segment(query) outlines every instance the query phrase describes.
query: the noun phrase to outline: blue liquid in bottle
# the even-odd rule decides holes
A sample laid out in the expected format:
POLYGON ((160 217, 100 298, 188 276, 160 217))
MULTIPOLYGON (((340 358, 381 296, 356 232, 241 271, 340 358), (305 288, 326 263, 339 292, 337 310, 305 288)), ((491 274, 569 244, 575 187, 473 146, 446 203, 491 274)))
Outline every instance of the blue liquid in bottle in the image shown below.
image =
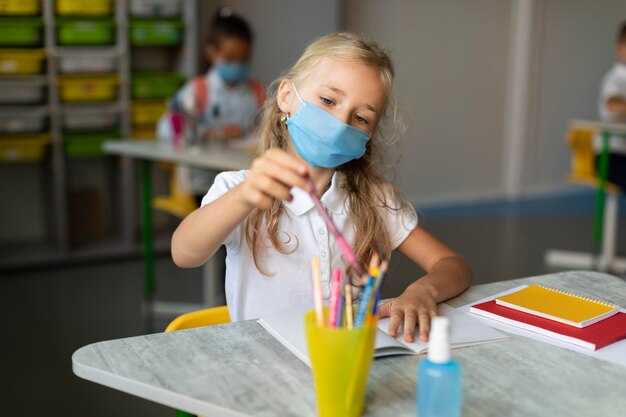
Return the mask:
POLYGON ((461 369, 458 363, 450 359, 449 336, 449 319, 445 317, 437 317, 432 320, 429 342, 428 358, 421 361, 418 370, 417 405, 419 417, 460 417, 462 400, 461 369))

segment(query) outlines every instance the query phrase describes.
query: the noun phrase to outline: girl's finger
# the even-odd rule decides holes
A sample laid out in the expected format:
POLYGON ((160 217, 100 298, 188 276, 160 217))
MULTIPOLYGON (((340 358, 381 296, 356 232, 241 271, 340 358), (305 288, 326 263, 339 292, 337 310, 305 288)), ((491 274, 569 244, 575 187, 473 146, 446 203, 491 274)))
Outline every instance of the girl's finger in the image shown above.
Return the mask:
POLYGON ((258 164, 259 169, 261 170, 263 174, 267 175, 291 188, 292 187, 298 187, 308 191, 309 183, 305 178, 305 177, 289 169, 285 169, 284 166, 268 161, 261 160, 258 164))
POLYGON ((275 163, 280 165, 297 173, 303 176, 307 173, 307 169, 306 165, 300 162, 292 156, 286 152, 281 150, 273 149, 275 150, 270 150, 265 153, 264 156, 275 163))
POLYGON ((404 318, 404 337, 405 341, 410 343, 414 341, 414 335, 416 324, 416 314, 414 310, 405 311, 404 318))
POLYGON ((282 200, 290 201, 292 197, 289 191, 290 188, 279 182, 274 180, 270 177, 261 175, 261 176, 250 177, 249 179, 251 187, 255 190, 262 193, 267 196, 271 198, 272 197, 282 200))
POLYGON ((265 208, 270 208, 272 205, 272 199, 260 191, 255 189, 256 190, 251 191, 249 195, 248 200, 255 206, 265 208))
POLYGON ((259 187, 259 190, 271 197, 284 201, 291 201, 293 198, 290 192, 291 187, 287 186, 281 182, 267 176, 264 176, 257 179, 259 187))
POLYGON ((425 342, 429 340, 428 339, 430 328, 430 315, 426 312, 420 312, 419 315, 419 336, 420 340, 425 342))
POLYGON ((390 321, 388 329, 388 334, 393 337, 397 337, 398 328, 404 317, 404 310, 397 308, 391 309, 390 317, 390 321))
POLYGON ((378 312, 378 317, 380 318, 384 318, 389 316, 391 303, 390 301, 387 301, 379 307, 378 312))

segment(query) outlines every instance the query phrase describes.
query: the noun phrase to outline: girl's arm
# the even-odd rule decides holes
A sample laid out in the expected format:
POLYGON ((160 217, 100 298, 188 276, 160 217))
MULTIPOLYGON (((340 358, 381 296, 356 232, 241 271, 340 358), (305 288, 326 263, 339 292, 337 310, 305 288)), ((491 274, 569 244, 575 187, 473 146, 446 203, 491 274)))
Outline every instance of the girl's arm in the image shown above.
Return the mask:
POLYGON ((458 295, 469 287, 471 276, 471 268, 466 261, 425 230, 418 226, 410 234, 398 248, 399 252, 406 256, 425 270, 427 274, 414 282, 398 297, 382 305, 380 309, 381 317, 391 316, 388 333, 396 338, 399 324, 404 320, 404 337, 407 342, 413 342, 413 335, 415 328, 419 322, 419 339, 427 342, 431 318, 437 315, 437 303, 441 302, 458 295))
POLYGON ((308 190, 310 186, 305 179, 306 166, 282 150, 270 150, 254 161, 246 178, 242 183, 234 187, 212 203, 197 209, 186 217, 174 232, 171 244, 173 261, 180 267, 197 267, 202 265, 213 255, 228 236, 246 217, 256 207, 267 208, 271 207, 273 198, 290 201, 292 197, 289 190, 295 186, 308 190))

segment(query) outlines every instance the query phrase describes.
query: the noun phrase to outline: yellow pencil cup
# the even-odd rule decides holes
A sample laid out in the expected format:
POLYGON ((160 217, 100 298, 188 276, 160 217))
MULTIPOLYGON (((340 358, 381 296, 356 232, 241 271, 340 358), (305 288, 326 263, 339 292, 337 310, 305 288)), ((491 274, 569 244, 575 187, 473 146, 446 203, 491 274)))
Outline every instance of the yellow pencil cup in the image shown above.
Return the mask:
MULTIPOLYGON (((319 327, 316 322, 315 311, 311 310, 305 314, 305 323, 307 342, 314 382, 317 402, 318 416, 323 417, 356 417, 362 414, 364 406, 367 379, 372 362, 376 335, 376 318, 371 316, 363 327, 356 329, 319 327)), ((327 317, 327 308, 324 313, 327 317)))

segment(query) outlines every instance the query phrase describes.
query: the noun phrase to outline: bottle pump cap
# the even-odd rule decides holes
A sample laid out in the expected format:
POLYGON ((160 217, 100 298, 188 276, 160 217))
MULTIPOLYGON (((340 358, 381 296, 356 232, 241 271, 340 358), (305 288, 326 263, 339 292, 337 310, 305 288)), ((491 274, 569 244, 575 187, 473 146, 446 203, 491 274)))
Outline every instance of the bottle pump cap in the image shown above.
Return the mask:
POLYGON ((445 363, 450 361, 450 353, 449 336, 450 322, 448 317, 438 316, 432 319, 428 347, 428 358, 431 362, 438 363, 445 363))

